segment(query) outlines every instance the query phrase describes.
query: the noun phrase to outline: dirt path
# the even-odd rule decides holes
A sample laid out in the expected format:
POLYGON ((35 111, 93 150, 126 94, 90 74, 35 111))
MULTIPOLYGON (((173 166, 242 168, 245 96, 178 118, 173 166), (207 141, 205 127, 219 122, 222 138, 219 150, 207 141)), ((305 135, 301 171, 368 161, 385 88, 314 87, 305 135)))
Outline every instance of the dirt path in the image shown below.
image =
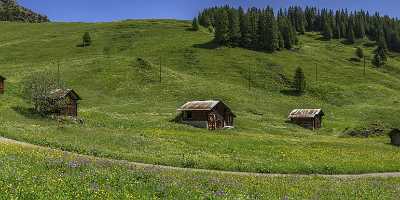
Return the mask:
POLYGON ((223 171, 202 169, 184 168, 167 166, 148 164, 139 163, 122 160, 118 160, 106 158, 102 158, 91 156, 83 155, 75 153, 63 151, 56 149, 49 148, 18 141, 0 137, 0 144, 5 143, 19 145, 24 147, 44 150, 51 151, 56 151, 63 152, 68 155, 69 155, 86 160, 91 160, 102 163, 108 165, 121 165, 130 167, 135 168, 141 168, 161 170, 165 170, 181 172, 195 172, 215 174, 222 174, 241 176, 248 176, 271 177, 313 177, 336 178, 340 179, 343 178, 353 179, 362 178, 383 178, 400 177, 400 172, 371 173, 361 174, 339 174, 335 175, 313 174, 267 174, 259 173, 243 172, 223 171))

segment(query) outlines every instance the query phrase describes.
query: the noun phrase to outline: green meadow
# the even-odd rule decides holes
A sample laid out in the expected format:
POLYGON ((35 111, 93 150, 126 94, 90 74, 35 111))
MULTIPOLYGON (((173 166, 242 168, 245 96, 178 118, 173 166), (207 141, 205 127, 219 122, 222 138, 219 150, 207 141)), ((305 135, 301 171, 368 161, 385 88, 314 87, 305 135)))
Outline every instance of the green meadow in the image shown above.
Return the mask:
MULTIPOLYGON (((191 168, 268 173, 337 174, 344 173, 391 172, 400 171, 400 149, 389 144, 389 137, 353 138, 342 135, 345 130, 381 123, 389 128, 398 126, 400 117, 400 57, 392 52, 386 66, 380 69, 372 68, 371 61, 374 43, 367 40, 357 41, 356 45, 346 45, 337 39, 326 43, 317 33, 310 33, 300 36, 300 44, 293 50, 287 50, 271 54, 236 48, 217 47, 211 43, 213 36, 206 29, 196 32, 189 30, 191 24, 186 21, 162 20, 144 20, 107 23, 54 23, 34 24, 0 23, 0 74, 7 77, 6 93, 0 97, 0 135, 12 139, 88 155, 146 163, 191 168), (30 105, 23 101, 20 94, 23 78, 33 72, 46 71, 57 73, 58 63, 62 79, 83 98, 79 106, 79 115, 85 123, 79 124, 69 122, 60 126, 57 121, 33 114, 29 111, 30 105), (188 100, 222 99, 236 114, 235 129, 212 132, 172 122, 177 114, 176 109, 188 100), (288 113, 294 108, 322 108, 326 114, 321 131, 310 131, 286 122, 288 113), (305 96, 295 96, 290 93, 288 83, 299 65, 304 69, 308 87, 305 96), (363 48, 367 56, 366 74, 362 62, 351 61, 358 46, 363 48), (80 48, 82 34, 90 32, 93 42, 90 47, 80 48), (148 65, 144 66, 137 59, 145 60, 148 65)), ((340 184, 344 195, 359 184, 374 188, 375 180, 364 180, 341 183, 311 178, 298 180, 287 187, 299 187, 304 182, 312 184, 307 186, 311 190, 322 185, 340 184)), ((265 187, 279 187, 279 184, 262 185, 244 189, 266 191, 265 187)), ((185 185, 189 178, 179 173, 178 178, 185 185)), ((291 179, 273 179, 271 183, 278 182, 284 184, 291 179)), ((126 175, 116 169, 112 176, 126 175)), ((105 170, 99 169, 99 175, 106 174, 105 170)), ((339 191, 326 190, 324 194, 339 191)), ((237 195, 242 187, 235 189, 237 195)), ((155 188, 146 188, 151 193, 155 188)), ((384 180, 389 184, 395 180, 384 180)), ((187 190, 193 189, 189 183, 187 190)), ((71 180, 78 178, 73 174, 71 180)), ((293 194, 298 194, 295 188, 293 194)), ((308 192, 304 197, 310 197, 308 192)))
POLYGON ((150 168, 124 164, 118 164, 103 160, 66 154, 60 151, 52 151, 18 145, 12 143, 0 142, 0 184, 1 190, 0 199, 118 199, 278 199, 393 199, 397 199, 400 189, 400 178, 342 178, 306 177, 277 177, 247 176, 200 172, 189 172, 150 168))

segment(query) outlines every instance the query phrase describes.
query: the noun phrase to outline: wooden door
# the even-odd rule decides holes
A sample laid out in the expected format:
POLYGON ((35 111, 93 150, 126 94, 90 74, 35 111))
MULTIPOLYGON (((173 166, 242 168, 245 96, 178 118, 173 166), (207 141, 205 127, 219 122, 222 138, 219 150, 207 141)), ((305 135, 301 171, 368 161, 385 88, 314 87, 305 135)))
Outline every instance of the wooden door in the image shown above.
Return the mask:
POLYGON ((216 114, 212 113, 211 112, 208 116, 208 129, 211 130, 215 130, 216 128, 216 114))

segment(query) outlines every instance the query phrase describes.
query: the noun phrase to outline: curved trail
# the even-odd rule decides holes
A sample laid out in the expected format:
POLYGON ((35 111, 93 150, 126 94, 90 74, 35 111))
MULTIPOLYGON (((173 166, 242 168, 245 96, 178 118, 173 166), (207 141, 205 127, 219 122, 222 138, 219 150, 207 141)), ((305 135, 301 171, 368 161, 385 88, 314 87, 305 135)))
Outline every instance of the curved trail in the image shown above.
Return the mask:
POLYGON ((33 148, 50 151, 57 151, 62 152, 68 155, 74 156, 78 158, 94 160, 96 162, 100 162, 104 164, 121 165, 136 168, 141 168, 161 170, 166 170, 180 172, 195 172, 224 175, 248 176, 267 177, 312 177, 335 178, 348 178, 352 179, 363 178, 385 178, 400 177, 400 172, 390 172, 376 173, 354 174, 338 174, 334 175, 316 174, 279 174, 277 173, 273 174, 269 174, 249 172, 244 172, 224 171, 203 169, 185 168, 168 166, 148 164, 133 162, 129 161, 104 158, 97 157, 79 154, 40 146, 28 143, 5 138, 0 136, 0 143, 16 144, 24 147, 33 148))

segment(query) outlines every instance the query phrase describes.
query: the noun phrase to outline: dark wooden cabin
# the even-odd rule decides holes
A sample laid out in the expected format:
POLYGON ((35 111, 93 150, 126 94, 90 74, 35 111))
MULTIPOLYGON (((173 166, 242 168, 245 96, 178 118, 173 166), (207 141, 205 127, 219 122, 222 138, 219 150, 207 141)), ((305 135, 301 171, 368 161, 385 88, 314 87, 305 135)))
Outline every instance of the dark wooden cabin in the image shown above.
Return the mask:
POLYGON ((182 117, 181 121, 186 124, 201 128, 207 128, 210 130, 220 129, 234 126, 234 121, 235 115, 228 106, 221 101, 215 101, 211 100, 209 101, 196 101, 188 102, 179 108, 178 111, 182 113, 182 117))
POLYGON ((58 89, 51 92, 51 98, 55 101, 63 101, 63 104, 62 102, 63 107, 56 111, 55 112, 60 115, 63 115, 73 117, 77 117, 78 115, 78 101, 83 99, 80 98, 80 97, 74 90, 70 89, 58 89))
POLYGON ((305 128, 313 129, 313 130, 322 128, 322 117, 324 116, 324 112, 320 109, 295 109, 290 113, 288 118, 291 122, 299 125, 305 128))
POLYGON ((5 88, 5 82, 6 78, 0 75, 0 94, 4 94, 5 88))

